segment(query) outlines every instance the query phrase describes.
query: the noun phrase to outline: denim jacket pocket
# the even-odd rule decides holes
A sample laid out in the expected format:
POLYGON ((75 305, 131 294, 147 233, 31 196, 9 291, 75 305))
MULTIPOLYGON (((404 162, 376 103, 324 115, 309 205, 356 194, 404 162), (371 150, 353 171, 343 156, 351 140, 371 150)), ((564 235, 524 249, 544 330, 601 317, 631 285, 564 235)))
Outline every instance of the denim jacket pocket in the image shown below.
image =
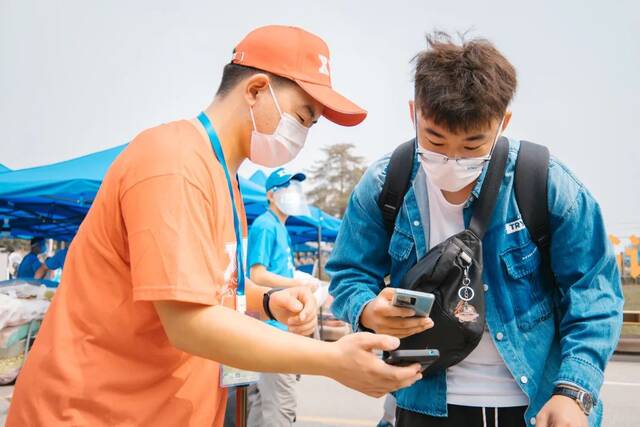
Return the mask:
POLYGON ((552 316, 552 307, 550 296, 546 295, 541 285, 541 274, 540 269, 541 255, 536 245, 530 240, 519 246, 508 249, 500 255, 507 275, 507 290, 512 304, 518 327, 524 331, 530 330, 544 320, 552 316))
POLYGON ((400 282, 402 278, 411 267, 413 264, 408 261, 411 255, 414 251, 415 244, 411 235, 397 228, 396 228, 391 238, 388 250, 388 253, 391 258, 391 281, 392 285, 400 282))
POLYGON ((411 253, 414 246, 414 242, 411 235, 397 228, 396 228, 391 238, 388 252, 391 257, 395 260, 400 261, 404 261, 408 258, 411 253))

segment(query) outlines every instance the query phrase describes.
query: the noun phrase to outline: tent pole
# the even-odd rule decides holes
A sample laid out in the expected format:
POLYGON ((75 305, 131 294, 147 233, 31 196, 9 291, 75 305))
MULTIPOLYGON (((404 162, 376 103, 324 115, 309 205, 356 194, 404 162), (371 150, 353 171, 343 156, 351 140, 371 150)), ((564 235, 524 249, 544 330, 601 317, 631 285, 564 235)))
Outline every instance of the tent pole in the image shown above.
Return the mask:
POLYGON ((236 389, 236 427, 246 427, 247 425, 247 388, 246 386, 237 386, 236 389))
POLYGON ((322 254, 321 250, 322 238, 322 233, 321 224, 318 228, 318 267, 317 271, 318 279, 322 280, 323 267, 322 266, 322 254))
MULTIPOLYGON (((322 281, 322 254, 321 250, 322 238, 322 226, 321 223, 318 227, 318 231, 317 235, 318 241, 318 253, 317 251, 318 265, 317 272, 318 280, 322 281)), ((324 340, 323 317, 323 308, 320 304, 319 310, 320 336, 320 340, 324 340)))

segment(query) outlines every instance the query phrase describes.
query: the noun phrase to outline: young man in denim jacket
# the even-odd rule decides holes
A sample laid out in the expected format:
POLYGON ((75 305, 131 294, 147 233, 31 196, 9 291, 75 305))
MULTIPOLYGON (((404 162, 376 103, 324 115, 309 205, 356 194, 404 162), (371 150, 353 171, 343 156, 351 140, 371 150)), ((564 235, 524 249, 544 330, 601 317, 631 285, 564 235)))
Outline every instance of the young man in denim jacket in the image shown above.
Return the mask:
MULTIPOLYGON (((486 326, 481 342, 464 361, 443 371, 437 372, 396 393, 398 407, 396 426, 520 426, 599 426, 603 411, 600 394, 605 367, 615 348, 621 328, 623 300, 619 275, 599 206, 583 184, 558 160, 551 158, 548 170, 548 203, 551 275, 544 267, 541 253, 523 223, 514 194, 514 169, 520 145, 519 139, 509 139, 509 154, 493 217, 483 240, 486 326)), ((400 337, 410 336, 432 326, 431 320, 406 317, 412 314, 391 305, 392 288, 434 246, 468 227, 493 148, 512 117, 508 108, 516 88, 516 69, 489 41, 479 39, 457 43, 442 33, 428 37, 428 48, 416 56, 414 121, 417 131, 417 146, 411 182, 391 235, 387 233, 378 203, 390 156, 373 163, 353 192, 327 271, 332 275, 330 292, 335 298, 333 313, 352 324, 354 330, 371 330, 400 337), (389 275, 391 287, 384 288, 384 278, 389 275)))

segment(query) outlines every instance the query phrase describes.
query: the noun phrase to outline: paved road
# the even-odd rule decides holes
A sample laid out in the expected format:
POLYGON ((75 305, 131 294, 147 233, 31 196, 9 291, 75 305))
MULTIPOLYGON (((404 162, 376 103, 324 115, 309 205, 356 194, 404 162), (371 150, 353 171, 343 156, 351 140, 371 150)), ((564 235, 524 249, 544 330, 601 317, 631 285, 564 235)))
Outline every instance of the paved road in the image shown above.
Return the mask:
MULTIPOLYGON (((299 387, 300 398, 297 427, 346 427, 363 426, 374 427, 382 412, 383 399, 373 399, 348 389, 330 380, 318 377, 303 377, 299 387)), ((610 364, 607 370, 602 396, 605 406, 605 418, 604 427, 637 427, 640 423, 640 356, 617 356, 610 364)), ((4 425, 3 411, 6 407, 4 397, 10 393, 10 387, 0 387, 0 427, 4 425)))
MULTIPOLYGON (((373 399, 352 391, 330 380, 318 377, 303 377, 300 387, 299 421, 296 427, 344 427, 363 426, 374 427, 382 413, 383 399, 373 399)), ((602 393, 602 397, 605 407, 605 418, 604 427, 640 427, 640 356, 617 356, 609 365, 605 376, 606 378, 602 393)))

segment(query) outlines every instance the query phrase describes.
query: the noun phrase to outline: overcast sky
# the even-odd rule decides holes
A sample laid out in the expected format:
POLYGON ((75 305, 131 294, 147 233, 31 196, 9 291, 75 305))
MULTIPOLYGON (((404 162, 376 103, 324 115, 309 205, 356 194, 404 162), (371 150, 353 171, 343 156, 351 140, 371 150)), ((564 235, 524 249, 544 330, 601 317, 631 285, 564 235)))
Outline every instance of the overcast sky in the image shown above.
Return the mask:
MULTIPOLYGON (((368 161, 372 161, 412 135, 407 106, 411 95, 411 59, 424 45, 424 35, 431 30, 464 31, 491 39, 519 70, 519 88, 512 106, 514 117, 508 135, 545 144, 579 176, 601 202, 610 231, 621 235, 640 234, 640 138, 640 77, 640 7, 633 1, 538 1, 534 2, 462 1, 232 1, 174 1, 0 0, 0 162, 15 169, 63 160, 127 142, 143 129, 174 119, 192 117, 209 103, 217 86, 223 65, 229 61, 233 46, 253 27, 274 23, 300 26, 325 38, 331 49, 334 86, 370 111, 367 120, 357 128, 340 128, 323 120, 311 131, 305 151, 290 167, 307 169, 318 156, 318 148, 326 144, 351 141, 368 161)), ((249 174, 253 169, 247 164, 242 171, 249 174)))

